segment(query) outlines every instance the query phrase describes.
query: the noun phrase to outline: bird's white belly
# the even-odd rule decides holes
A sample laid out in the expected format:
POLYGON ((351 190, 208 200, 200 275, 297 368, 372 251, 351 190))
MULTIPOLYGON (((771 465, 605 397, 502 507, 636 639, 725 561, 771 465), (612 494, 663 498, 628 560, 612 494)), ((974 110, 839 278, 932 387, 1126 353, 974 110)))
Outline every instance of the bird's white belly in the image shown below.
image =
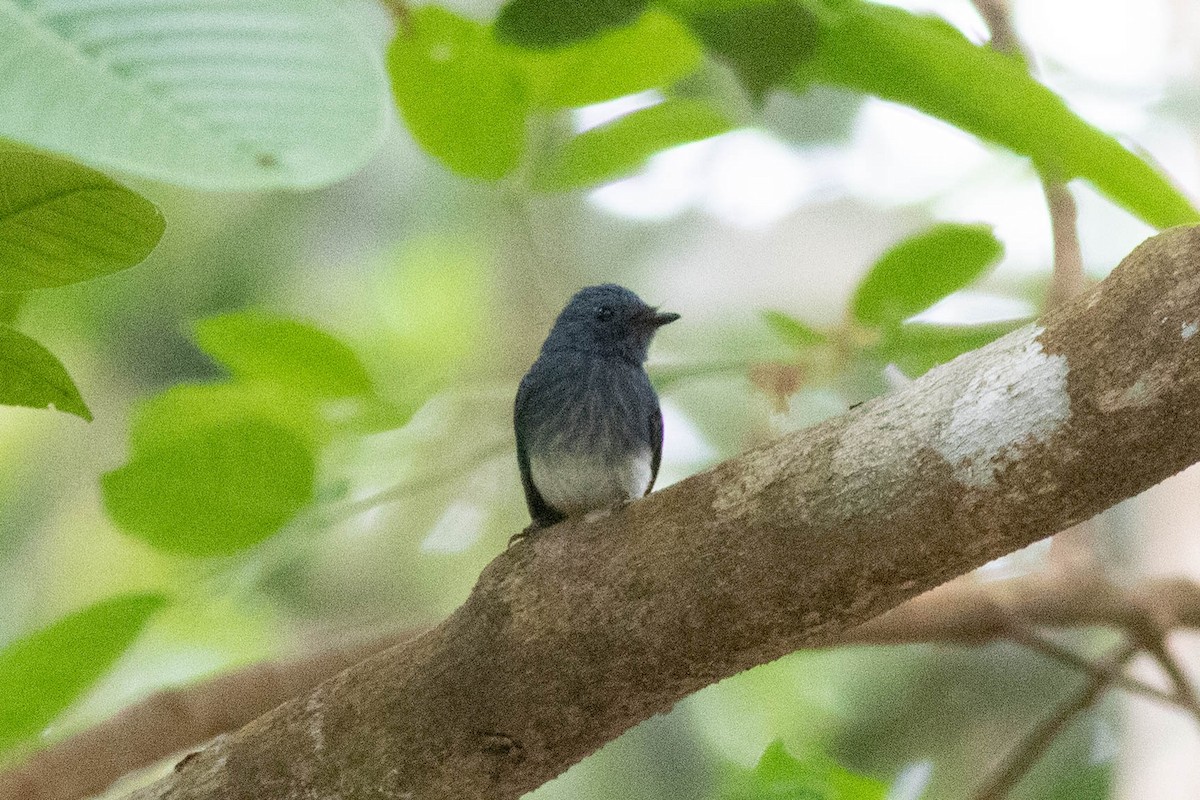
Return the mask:
POLYGON ((643 496, 649 487, 651 476, 651 451, 647 448, 623 463, 615 465, 597 457, 572 453, 553 454, 539 457, 531 455, 530 468, 533 484, 546 502, 569 517, 609 507, 625 501, 643 496))

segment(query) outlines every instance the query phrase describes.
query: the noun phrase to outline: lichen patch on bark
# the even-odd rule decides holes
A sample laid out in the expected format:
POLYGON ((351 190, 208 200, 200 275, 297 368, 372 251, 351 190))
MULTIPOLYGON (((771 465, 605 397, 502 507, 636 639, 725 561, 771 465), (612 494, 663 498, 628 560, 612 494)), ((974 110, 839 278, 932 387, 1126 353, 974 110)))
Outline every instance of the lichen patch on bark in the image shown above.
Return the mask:
POLYGON ((936 438, 934 446, 953 468, 955 476, 964 484, 983 488, 992 484, 1005 459, 1014 455, 1012 449, 1018 445, 1040 443, 1057 434, 1070 419, 1070 401, 1067 389, 1068 367, 1066 356, 1045 354, 1039 339, 1043 329, 1034 325, 1012 333, 979 355, 987 354, 987 363, 980 361, 977 370, 953 405, 950 417, 936 438))

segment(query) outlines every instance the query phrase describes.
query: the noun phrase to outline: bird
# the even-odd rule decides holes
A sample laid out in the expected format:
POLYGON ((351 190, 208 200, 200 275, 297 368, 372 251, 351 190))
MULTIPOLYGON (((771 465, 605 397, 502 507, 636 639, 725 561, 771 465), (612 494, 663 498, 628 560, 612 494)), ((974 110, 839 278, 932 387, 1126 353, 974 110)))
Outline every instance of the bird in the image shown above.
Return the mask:
POLYGON ((612 283, 585 287, 573 295, 554 323, 537 358, 520 383, 514 405, 514 424, 518 464, 532 524, 510 542, 571 517, 600 512, 649 493, 656 479, 662 453, 663 423, 659 400, 644 367, 651 341, 659 328, 680 318, 680 314, 658 311, 628 289, 612 283))

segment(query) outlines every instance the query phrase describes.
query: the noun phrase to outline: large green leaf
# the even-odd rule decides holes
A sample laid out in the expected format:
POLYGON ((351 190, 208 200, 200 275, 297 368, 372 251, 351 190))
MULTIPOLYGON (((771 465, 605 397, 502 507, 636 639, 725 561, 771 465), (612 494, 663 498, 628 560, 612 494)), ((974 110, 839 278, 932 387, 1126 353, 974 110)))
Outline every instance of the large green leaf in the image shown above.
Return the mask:
POLYGON ((819 28, 815 15, 799 0, 667 0, 665 5, 687 23, 710 52, 730 65, 750 94, 760 101, 768 89, 787 80, 815 50, 819 28))
POLYGON ((780 742, 774 742, 764 753, 754 770, 737 781, 722 793, 722 800, 884 800, 888 790, 887 785, 877 780, 850 772, 822 754, 811 754, 801 759, 792 757, 780 742))
POLYGON ((289 388, 312 397, 330 399, 364 395, 374 390, 371 378, 353 350, 333 336, 309 325, 290 319, 252 311, 227 314, 201 321, 195 325, 196 340, 203 350, 226 367, 238 378, 247 381, 262 381, 289 388))
POLYGON ((315 463, 305 443, 290 430, 258 420, 241 420, 193 430, 178 438, 159 441, 144 451, 136 451, 130 463, 104 475, 101 482, 105 505, 111 517, 125 531, 166 552, 199 556, 229 555, 251 546, 275 533, 313 498, 315 463))
POLYGON ((311 186, 333 181, 355 171, 376 150, 386 122, 386 91, 378 59, 336 3, 325 0, 112 0, 96 3, 51 0, 0 0, 0 135, 103 168, 119 170, 173 183, 209 189, 249 189, 311 186))
POLYGON ((73 381, 59 360, 34 340, 10 328, 0 325, 0 405, 23 406, 33 408, 54 408, 91 422, 92 416, 73 381))
POLYGON ((1115 140, 1076 116, 1058 96, 1032 78, 1019 60, 973 44, 940 19, 918 16, 896 8, 851 0, 803 0, 820 24, 816 49, 797 72, 792 85, 801 90, 813 83, 834 84, 909 105, 1030 158, 1041 173, 1055 180, 1086 179, 1109 198, 1152 225, 1160 228, 1197 221, 1200 215, 1180 191, 1152 167, 1115 140))
POLYGON ((25 295, 18 293, 0 293, 0 324, 12 324, 19 316, 24 303, 25 295))
POLYGON ((0 752, 38 733, 110 668, 115 661, 136 639, 151 616, 167 602, 163 596, 155 594, 131 594, 114 597, 67 616, 42 629, 9 643, 0 653, 0 752))
POLYGON ((501 10, 496 21, 496 33, 502 41, 533 48, 556 48, 584 40, 613 28, 618 28, 633 23, 646 7, 649 0, 590 0, 583 2, 576 0, 509 0, 501 10))
POLYGON ((142 261, 156 245, 164 230, 164 220, 152 203, 95 171, 64 160, 26 151, 0 149, 0 293, 52 287, 82 281, 130 267, 142 261))
POLYGON ((873 266, 859 285, 851 304, 852 313, 861 322, 876 326, 893 325, 924 310, 946 296, 974 282, 1003 256, 1003 244, 995 238, 989 226, 946 223, 935 226, 904 241, 887 251, 873 266))
POLYGON ((637 168, 649 157, 664 149, 718 135, 732 129, 733 123, 729 118, 704 101, 689 99, 674 99, 634 112, 610 123, 584 132, 569 140, 543 163, 538 165, 531 185, 537 190, 554 191, 584 187, 619 177, 637 168))
POLYGON ((424 6, 411 12, 408 26, 399 32, 388 50, 388 63, 394 97, 405 123, 420 146, 454 170, 473 177, 500 179, 519 164, 525 147, 525 124, 529 103, 523 73, 512 56, 494 40, 487 27, 435 6, 424 6))
POLYGON ((670 15, 651 9, 641 16, 635 24, 608 32, 572 46, 554 50, 528 50, 512 48, 513 55, 524 70, 534 105, 553 108, 581 106, 668 85, 695 70, 702 61, 702 51, 690 32, 670 15))

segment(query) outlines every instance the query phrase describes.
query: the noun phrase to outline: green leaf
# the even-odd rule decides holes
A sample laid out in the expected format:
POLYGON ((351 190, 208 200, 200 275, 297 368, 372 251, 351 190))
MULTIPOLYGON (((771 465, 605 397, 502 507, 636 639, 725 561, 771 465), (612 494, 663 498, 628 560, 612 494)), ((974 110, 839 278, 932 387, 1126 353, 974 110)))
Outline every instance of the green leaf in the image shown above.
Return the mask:
POLYGON ((633 25, 608 32, 573 46, 551 51, 512 49, 511 53, 524 70, 532 104, 552 108, 574 107, 600 102, 670 84, 690 73, 700 65, 704 53, 686 28, 669 15, 650 9, 633 25))
POLYGON ((825 83, 873 94, 885 99, 907 104, 971 133, 1031 158, 1040 173, 1056 181, 1085 178, 1106 196, 1150 224, 1159 228, 1199 221, 1200 216, 1184 195, 1158 172, 1111 137, 1077 117, 1058 96, 1032 78, 1018 60, 971 43, 942 20, 915 15, 896 8, 848 0, 804 0, 820 24, 816 50, 798 71, 791 85, 802 90, 812 83, 825 83))
POLYGON ((411 12, 409 29, 398 34, 387 51, 394 98, 406 125, 420 146, 453 170, 469 176, 495 180, 511 172, 521 161, 525 146, 525 123, 529 105, 523 74, 513 58, 495 42, 486 27, 434 6, 424 6, 411 12))
POLYGON ((802 348, 809 347, 823 343, 826 339, 825 335, 802 322, 782 312, 771 310, 767 310, 762 313, 763 318, 770 329, 784 341, 793 346, 802 348))
POLYGON ((768 747, 753 771, 722 793, 722 800, 884 800, 888 790, 887 785, 877 780, 850 772, 827 757, 815 752, 800 760, 789 754, 778 740, 768 747))
POLYGON ((666 5, 688 24, 708 50, 731 66, 751 96, 760 102, 769 89, 788 80, 816 49, 819 26, 813 11, 797 0, 667 0, 666 5))
POLYGON ((246 190, 273 187, 311 187, 339 179, 358 169, 377 149, 387 122, 386 85, 373 49, 338 5, 327 0, 199 0, 182 5, 176 0, 126 0, 58 5, 40 0, 0 0, 0 138, 9 138, 99 167, 203 189, 246 190))
POLYGON ((17 320, 24 302, 25 295, 18 293, 0 293, 0 324, 12 324, 17 320))
POLYGON ((40 409, 50 407, 74 415, 91 422, 92 416, 73 381, 59 360, 34 340, 10 328, 0 325, 0 405, 20 406, 40 409))
POLYGON ((951 360, 962 354, 983 346, 1002 336, 1028 324, 1029 319, 1017 319, 976 325, 952 326, 921 323, 909 323, 885 329, 883 338, 875 350, 882 360, 893 363, 910 377, 917 377, 933 367, 951 360))
POLYGON ((1003 256, 1003 246, 986 225, 967 225, 947 223, 936 225, 898 244, 884 254, 873 266, 859 285, 851 304, 851 311, 858 320, 869 325, 882 326, 895 324, 924 310, 946 296, 969 285, 982 275, 1003 256))
POLYGON ((46 726, 110 668, 117 659, 138 637, 150 617, 166 604, 166 598, 156 594, 127 594, 108 599, 62 618, 47 627, 11 642, 0 651, 0 720, 0 752, 41 732, 46 726))
POLYGON ((734 127, 732 121, 703 101, 677 98, 629 114, 612 122, 584 132, 572 138, 537 168, 532 183, 535 189, 545 191, 565 190, 589 186, 619 177, 635 170, 648 158, 661 150, 725 133, 734 127))
POLYGON ((315 398, 329 399, 359 396, 373 392, 372 380, 354 351, 334 337, 314 327, 291 319, 251 311, 223 315, 198 322, 195 327, 196 341, 203 350, 226 367, 240 380, 265 382, 289 388, 315 398))
POLYGON ((1038 795, 1049 800, 1106 800, 1113 796, 1114 776, 1114 766, 1112 762, 1078 764, 1072 769, 1057 772, 1051 785, 1043 788, 1038 795))
POLYGON ((314 398, 286 387, 267 383, 208 383, 176 385, 142 403, 135 416, 130 433, 130 448, 133 453, 143 453, 192 435, 199 435, 212 428, 248 420, 269 424, 291 432, 315 454, 324 440, 319 411, 314 398))
POLYGON ((136 451, 130 463, 101 477, 104 504, 111 518, 127 532, 168 553, 202 556, 229 555, 252 546, 274 534, 313 498, 315 463, 304 442, 288 429, 256 420, 243 420, 196 429, 176 439, 159 442, 144 451, 136 451))
POLYGON ((59 286, 86 280, 134 266, 152 251, 164 231, 164 221, 156 207, 144 198, 93 170, 62 160, 27 151, 0 150, 0 293, 59 286))
POLYGON ((577 0, 510 0, 501 9, 495 23, 496 34, 500 40, 528 48, 556 48, 585 40, 611 29, 631 25, 646 8, 649 0, 590 0, 582 3, 577 0))

